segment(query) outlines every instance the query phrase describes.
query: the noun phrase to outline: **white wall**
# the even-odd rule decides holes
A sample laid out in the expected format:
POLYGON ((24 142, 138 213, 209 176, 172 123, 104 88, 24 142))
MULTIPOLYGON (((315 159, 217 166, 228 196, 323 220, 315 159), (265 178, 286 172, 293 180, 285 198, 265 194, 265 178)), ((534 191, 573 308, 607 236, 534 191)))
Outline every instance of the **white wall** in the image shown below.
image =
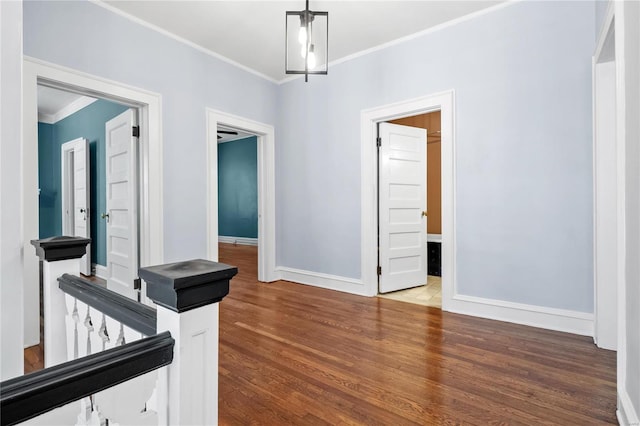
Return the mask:
POLYGON ((20 228, 21 217, 20 215, 21 193, 19 189, 21 172, 20 170, 21 110, 22 52, 22 1, 0 1, 0 184, 0 323, 2 327, 0 334, 0 381, 23 374, 23 318, 21 306, 23 302, 21 249, 22 239, 20 228))
POLYGON ((278 223, 278 265, 353 278, 360 278, 360 112, 365 109, 454 88, 456 97, 456 168, 457 282, 459 294, 593 313, 591 75, 591 58, 595 44, 595 8, 593 2, 518 2, 491 13, 331 67, 327 77, 311 77, 308 84, 299 79, 282 85, 280 96, 279 138, 276 146, 278 223))
POLYGON ((164 252, 166 261, 206 257, 206 181, 205 108, 210 107, 265 123, 275 123, 277 85, 203 53, 146 27, 141 26, 90 2, 29 2, 24 3, 24 51, 26 55, 162 94, 164 177, 164 252))

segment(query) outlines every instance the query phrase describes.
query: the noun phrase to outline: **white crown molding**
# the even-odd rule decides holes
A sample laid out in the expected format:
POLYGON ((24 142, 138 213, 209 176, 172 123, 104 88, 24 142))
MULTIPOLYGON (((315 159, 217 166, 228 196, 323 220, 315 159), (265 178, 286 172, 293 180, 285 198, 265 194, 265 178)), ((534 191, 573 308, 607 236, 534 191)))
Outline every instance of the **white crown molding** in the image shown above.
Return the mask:
MULTIPOLYGON (((53 115, 47 115, 43 114, 44 117, 52 117, 53 121, 48 124, 54 124, 74 114, 84 108, 99 100, 94 98, 84 96, 79 98, 61 109, 53 115)), ((40 119, 41 115, 39 112, 38 116, 40 119)))
POLYGON ((232 137, 229 139, 221 139, 216 143, 220 144, 218 145, 230 142, 237 141, 250 138, 253 137, 257 137, 254 135, 237 135, 239 136, 232 137))
MULTIPOLYGON (((123 11, 100 0, 88 0, 101 7, 125 18, 133 22, 153 30, 206 54, 216 58, 275 84, 282 84, 303 77, 300 75, 296 75, 278 80, 271 77, 263 73, 239 63, 229 58, 195 43, 142 19, 123 11)), ((506 7, 524 0, 510 0, 469 14, 394 40, 352 54, 336 60, 329 62, 328 66, 331 67, 339 64, 413 39, 429 33, 435 32, 460 23, 465 22, 506 7)))
POLYGON ((55 114, 46 114, 38 112, 38 122, 40 122, 48 124, 55 124, 55 114))
MULTIPOLYGON (((525 0, 507 0, 507 1, 463 16, 414 33, 352 54, 330 62, 328 64, 328 68, 375 52, 381 50, 400 44, 443 29, 457 25, 464 22, 472 20, 523 1, 525 0)), ((303 75, 294 75, 277 81, 278 84, 283 84, 303 77, 303 75)))
POLYGON ((153 30, 199 51, 243 70, 273 83, 278 83, 278 81, 258 71, 237 62, 220 54, 210 50, 193 42, 175 34, 139 18, 110 5, 105 3, 100 0, 88 0, 91 2, 111 12, 121 16, 135 23, 153 30))
POLYGON ((361 280, 310 271, 303 270, 279 266, 275 269, 280 275, 280 279, 297 283, 309 285, 317 287, 345 292, 358 295, 366 296, 366 289, 361 280))
POLYGON ((237 237, 233 236, 218 236, 218 242, 223 243, 254 246, 258 246, 258 239, 256 238, 237 237))

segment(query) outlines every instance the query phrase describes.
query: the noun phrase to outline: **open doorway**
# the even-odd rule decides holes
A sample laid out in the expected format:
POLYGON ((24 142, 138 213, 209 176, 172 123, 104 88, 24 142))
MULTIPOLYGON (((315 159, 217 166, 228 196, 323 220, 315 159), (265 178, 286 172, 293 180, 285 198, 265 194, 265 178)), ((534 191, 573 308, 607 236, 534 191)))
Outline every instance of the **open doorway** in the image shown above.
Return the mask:
MULTIPOLYGON (((80 236, 92 239, 86 258, 81 259, 81 273, 87 276, 97 276, 106 281, 108 274, 108 241, 112 232, 108 232, 110 212, 116 207, 109 205, 107 177, 121 170, 110 170, 108 157, 116 157, 124 168, 137 158, 137 152, 123 164, 125 154, 130 152, 110 153, 109 142, 114 135, 107 131, 107 123, 131 108, 129 106, 107 100, 42 85, 38 85, 38 165, 39 187, 39 239, 60 235, 80 236)), ((135 195, 127 204, 138 203, 135 195)), ((133 238, 136 254, 138 236, 133 238)), ((132 211, 139 210, 131 206, 132 211)))
POLYGON ((379 224, 379 242, 381 258, 389 256, 390 264, 385 265, 389 273, 395 273, 397 282, 392 287, 383 285, 389 280, 385 274, 385 267, 381 267, 379 278, 379 296, 386 298, 438 308, 442 307, 441 256, 442 228, 441 217, 441 110, 387 121, 391 125, 408 127, 425 130, 417 133, 417 145, 397 146, 399 150, 394 157, 393 151, 384 149, 384 141, 379 127, 380 148, 379 153, 379 221, 386 221, 379 224), (397 216, 398 207, 405 211, 413 201, 417 208, 412 217, 402 218, 397 216), (398 268, 402 262, 415 271, 414 278, 400 276, 398 268), (407 156, 407 148, 416 148, 419 153, 413 162, 407 156), (411 226, 406 219, 413 219, 418 226, 417 232, 411 234, 407 227, 411 226), (420 176, 412 176, 412 167, 421 171, 420 176), (388 202, 397 204, 396 208, 392 208, 387 215, 388 202), (394 172, 398 174, 395 183, 390 181, 394 172), (419 186, 412 179, 424 181, 419 186), (394 219, 399 219, 401 223, 391 224, 394 219), (389 194, 383 192, 388 185, 389 194), (413 193, 420 190, 420 197, 413 193), (389 232, 395 226, 397 232, 389 232), (385 253, 396 251, 395 255, 385 253), (404 198, 413 196, 414 200, 404 198), (383 233, 385 241, 380 240, 383 233))
POLYGON ((257 170, 258 146, 258 136, 242 130, 218 124, 217 131, 218 155, 218 227, 219 257, 220 261, 236 265, 240 263, 244 266, 243 271, 249 279, 257 281, 258 247, 258 181, 257 170))
POLYGON ((139 178, 138 109, 115 101, 39 84, 38 89, 38 153, 39 199, 39 239, 61 235, 78 236, 92 239, 86 254, 80 261, 80 272, 111 289, 130 298, 137 298, 135 283, 139 266, 139 178))
MULTIPOLYGON (((23 257, 24 301, 22 313, 24 317, 24 347, 35 345, 39 342, 39 299, 38 259, 33 250, 27 250, 31 240, 39 238, 39 222, 38 123, 38 86, 44 86, 88 97, 110 101, 138 111, 139 128, 138 147, 139 157, 135 168, 139 175, 139 255, 139 265, 144 266, 161 263, 163 259, 162 192, 162 152, 160 96, 156 94, 52 64, 25 58, 23 65, 23 108, 22 197, 21 211, 23 216, 22 227, 25 248, 23 257)), ((142 300, 146 301, 144 283, 142 289, 142 300)))
MULTIPOLYGON (((220 241, 230 243, 236 247, 243 247, 257 252, 257 281, 272 282, 278 279, 275 269, 275 171, 274 126, 261 123, 219 111, 207 109, 207 236, 208 258, 217 262, 220 258, 220 241), (245 139, 230 151, 244 151, 246 154, 234 153, 235 159, 249 153, 255 154, 255 180, 249 172, 236 176, 236 179, 245 179, 248 186, 250 179, 256 184, 257 209, 249 213, 245 223, 223 223, 227 218, 221 218, 219 184, 220 177, 219 164, 220 145, 225 152, 235 138, 245 139), (256 238, 223 234, 236 227, 234 234, 243 225, 248 225, 242 232, 250 231, 250 227, 257 227, 256 238), (254 214, 258 217, 255 221, 250 217, 254 214), (226 138, 231 141, 218 144, 226 138), (257 250, 254 245, 239 244, 246 243, 257 244, 257 250)), ((232 264, 236 262, 225 253, 225 261, 232 264)), ((232 195, 228 201, 238 203, 240 199, 232 195)), ((238 206, 230 206, 238 213, 238 206)), ((252 196, 241 201, 248 201, 252 196)), ((247 171, 252 168, 247 165, 247 171)))
POLYGON ((378 246, 378 173, 377 166, 378 154, 377 137, 379 124, 393 120, 437 111, 441 111, 441 240, 441 260, 442 310, 450 310, 457 303, 455 285, 455 238, 454 201, 455 178, 454 119, 454 91, 448 91, 364 110, 361 114, 361 179, 362 183, 361 206, 361 246, 362 260, 361 264, 362 278, 366 295, 373 296, 378 295, 378 263, 379 259, 378 246))

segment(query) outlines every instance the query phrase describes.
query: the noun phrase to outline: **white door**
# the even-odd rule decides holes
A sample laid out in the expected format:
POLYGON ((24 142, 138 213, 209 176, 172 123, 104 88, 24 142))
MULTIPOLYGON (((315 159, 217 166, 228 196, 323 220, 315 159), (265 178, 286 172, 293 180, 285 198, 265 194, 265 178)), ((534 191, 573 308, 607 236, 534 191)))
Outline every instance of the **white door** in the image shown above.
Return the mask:
MULTIPOLYGON (((89 213, 90 191, 90 171, 89 148, 88 140, 84 138, 79 138, 63 144, 61 150, 62 193, 63 235, 69 235, 90 238, 90 217, 89 213)), ((86 248, 86 253, 80 260, 80 272, 85 275, 91 275, 91 243, 86 248)))
POLYGON ((426 284, 427 276, 426 207, 426 130, 387 123, 380 123, 379 128, 380 145, 379 156, 379 292, 384 293, 426 284))
POLYGON ((107 251, 107 287, 112 290, 131 298, 135 298, 134 280, 137 278, 138 260, 137 169, 137 137, 133 136, 133 127, 137 125, 135 110, 130 109, 109 121, 105 124, 106 136, 106 206, 107 210, 102 216, 106 223, 107 251))

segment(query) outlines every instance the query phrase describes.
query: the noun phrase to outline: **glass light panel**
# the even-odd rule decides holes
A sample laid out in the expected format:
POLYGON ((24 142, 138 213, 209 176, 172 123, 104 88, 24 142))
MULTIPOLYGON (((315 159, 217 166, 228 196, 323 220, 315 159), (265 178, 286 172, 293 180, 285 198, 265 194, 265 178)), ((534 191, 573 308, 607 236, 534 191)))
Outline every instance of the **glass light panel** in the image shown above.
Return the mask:
POLYGON ((304 11, 298 12, 286 12, 286 74, 327 74, 328 40, 328 12, 310 12, 314 15, 309 26, 309 30, 307 36, 307 43, 301 43, 303 37, 300 37, 301 29, 301 23, 304 23, 304 11), (311 66, 313 62, 308 54, 303 54, 312 49, 315 62, 315 66, 311 66), (307 67, 305 67, 305 58, 307 63, 307 67))

